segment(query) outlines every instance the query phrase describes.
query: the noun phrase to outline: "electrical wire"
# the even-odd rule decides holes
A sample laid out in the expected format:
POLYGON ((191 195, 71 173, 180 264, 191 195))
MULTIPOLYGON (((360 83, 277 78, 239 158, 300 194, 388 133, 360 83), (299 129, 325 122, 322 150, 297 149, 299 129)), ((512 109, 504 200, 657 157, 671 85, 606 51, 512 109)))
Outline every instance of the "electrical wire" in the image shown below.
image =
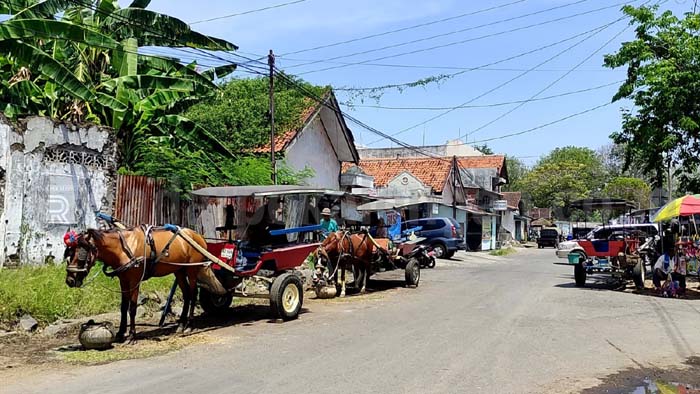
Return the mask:
MULTIPOLYGON (((550 57, 527 70, 487 91, 476 96, 457 106, 451 108, 415 125, 405 128, 391 135, 396 136, 402 134, 440 118, 458 109, 462 106, 470 104, 483 97, 498 90, 523 77, 530 73, 531 71, 540 67, 552 61, 582 44, 611 26, 626 18, 622 17, 599 28, 587 36, 568 47, 550 57)), ((368 144, 371 145, 381 141, 381 138, 368 144)))
POLYGON ((495 6, 450 17, 410 26, 383 32, 338 42, 313 47, 289 52, 278 55, 282 58, 286 58, 286 56, 328 48, 346 44, 360 41, 415 29, 427 26, 433 25, 483 13, 494 10, 499 10, 509 6, 524 2, 526 0, 518 0, 496 6, 495 6))
POLYGON ((190 22, 189 24, 191 25, 220 20, 245 15, 278 8, 300 3, 307 1, 308 0, 298 0, 289 2, 278 4, 261 8, 230 14, 212 18, 190 22))
MULTIPOLYGON (((604 7, 558 18, 538 23, 498 32, 471 38, 425 48, 378 57, 346 65, 339 65, 312 70, 296 74, 303 75, 325 71, 349 67, 355 65, 360 65, 392 58, 405 56, 459 45, 483 39, 515 32, 524 30, 570 19, 580 16, 597 12, 608 9, 617 7, 627 2, 621 2, 613 5, 604 7)), ((344 56, 339 56, 330 59, 333 60, 346 57, 344 56)), ((296 65, 293 67, 298 67, 302 65, 296 65)))
POLYGON ((476 133, 506 117, 538 97, 540 95, 554 86, 568 76, 573 73, 576 69, 595 56, 612 42, 618 38, 632 26, 628 25, 617 33, 594 51, 565 73, 534 94, 527 100, 510 109, 492 120, 487 122, 466 134, 465 139, 476 133))
MULTIPOLYGON (((602 89, 608 87, 618 85, 626 81, 622 80, 617 81, 584 89, 583 89, 537 98, 533 98, 513 101, 494 103, 458 106, 459 109, 486 108, 498 107, 530 102, 543 101, 569 96, 602 89)), ((340 104, 350 108, 369 108, 387 110, 407 110, 416 111, 420 110, 429 111, 441 111, 450 109, 455 107, 441 107, 437 106, 433 107, 402 107, 392 106, 370 105, 364 105, 348 103, 340 103, 340 104)))
MULTIPOLYGON (((288 68, 305 66, 319 63, 367 54, 426 41, 432 40, 439 38, 492 26, 536 15, 579 4, 591 0, 578 0, 562 5, 556 6, 530 13, 473 26, 468 27, 453 31, 420 38, 375 48, 329 58, 317 60, 288 67, 288 68)), ((516 30, 507 30, 509 31, 494 33, 496 35, 509 33, 516 30)), ((474 38, 469 40, 474 40, 482 38, 490 37, 491 35, 474 38)), ((532 27, 540 24, 538 24, 528 26, 532 27)))

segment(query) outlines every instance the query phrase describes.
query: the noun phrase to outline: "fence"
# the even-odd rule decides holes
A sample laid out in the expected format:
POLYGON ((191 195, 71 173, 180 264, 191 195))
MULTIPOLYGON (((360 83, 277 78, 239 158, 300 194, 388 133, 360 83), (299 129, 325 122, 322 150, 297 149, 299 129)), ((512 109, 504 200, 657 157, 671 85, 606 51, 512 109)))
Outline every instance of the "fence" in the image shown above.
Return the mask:
POLYGON ((128 175, 118 175, 117 180, 116 196, 114 216, 127 225, 150 224, 160 225, 170 223, 187 226, 188 222, 188 211, 189 203, 180 199, 178 193, 167 191, 165 181, 142 176, 128 175))

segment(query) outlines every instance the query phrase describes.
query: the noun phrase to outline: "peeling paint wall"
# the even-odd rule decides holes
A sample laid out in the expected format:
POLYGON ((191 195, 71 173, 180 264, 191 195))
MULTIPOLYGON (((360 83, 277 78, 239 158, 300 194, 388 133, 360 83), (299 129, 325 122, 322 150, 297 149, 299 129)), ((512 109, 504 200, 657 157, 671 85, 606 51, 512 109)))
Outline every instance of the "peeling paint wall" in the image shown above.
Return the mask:
POLYGON ((77 125, 57 122, 43 117, 31 117, 13 124, 0 117, 0 173, 5 174, 0 183, 0 260, 8 264, 41 264, 62 259, 64 249, 63 236, 68 227, 79 230, 97 226, 94 215, 95 211, 111 212, 115 185, 116 142, 110 130, 92 125, 77 125))

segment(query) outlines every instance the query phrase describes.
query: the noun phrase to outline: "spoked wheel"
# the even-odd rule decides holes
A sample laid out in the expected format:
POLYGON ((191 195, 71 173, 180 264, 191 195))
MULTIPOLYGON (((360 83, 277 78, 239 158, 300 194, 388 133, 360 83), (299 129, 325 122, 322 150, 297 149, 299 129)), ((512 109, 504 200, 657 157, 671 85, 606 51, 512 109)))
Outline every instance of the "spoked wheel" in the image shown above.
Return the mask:
POLYGON ((417 287, 419 283, 420 279, 420 265, 417 259, 411 258, 408 262, 405 269, 405 277, 406 285, 410 287, 417 287))
POLYGON ((212 315, 219 316, 224 314, 228 311, 234 297, 229 293, 223 295, 219 295, 212 293, 205 289, 200 287, 199 292, 199 301, 200 305, 205 312, 212 315))
POLYGON ((427 266, 427 267, 432 269, 433 268, 436 266, 436 261, 435 257, 431 256, 429 258, 429 262, 427 266))
POLYGON ((284 273, 275 279, 270 290, 270 306, 274 316, 286 320, 296 319, 301 309, 303 302, 303 288, 301 280, 298 276, 290 273, 284 273))

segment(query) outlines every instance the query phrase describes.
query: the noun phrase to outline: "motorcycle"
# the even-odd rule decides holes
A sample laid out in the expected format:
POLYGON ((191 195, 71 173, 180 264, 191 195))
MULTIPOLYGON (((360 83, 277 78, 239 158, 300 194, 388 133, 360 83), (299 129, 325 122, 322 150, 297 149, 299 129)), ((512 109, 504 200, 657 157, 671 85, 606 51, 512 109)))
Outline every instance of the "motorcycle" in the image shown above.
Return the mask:
POLYGON ((656 234, 656 236, 648 238, 645 243, 640 246, 638 250, 644 265, 648 271, 652 269, 656 261, 660 255, 658 250, 657 245, 660 240, 660 236, 656 234))
POLYGON ((436 258, 434 253, 430 247, 426 245, 416 245, 414 249, 404 256, 404 257, 408 259, 412 258, 416 258, 419 262, 421 268, 434 268, 436 264, 436 258))

